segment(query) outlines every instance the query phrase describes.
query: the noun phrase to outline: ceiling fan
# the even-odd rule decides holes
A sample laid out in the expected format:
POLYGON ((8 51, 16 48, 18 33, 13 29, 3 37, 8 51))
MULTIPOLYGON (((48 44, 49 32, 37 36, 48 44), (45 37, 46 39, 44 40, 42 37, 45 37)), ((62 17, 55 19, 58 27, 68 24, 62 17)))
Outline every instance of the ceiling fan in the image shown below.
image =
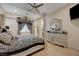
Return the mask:
POLYGON ((37 10, 35 11, 39 13, 41 12, 37 9, 40 7, 44 5, 45 4, 41 4, 33 3, 29 3, 30 6, 35 10, 37 10))

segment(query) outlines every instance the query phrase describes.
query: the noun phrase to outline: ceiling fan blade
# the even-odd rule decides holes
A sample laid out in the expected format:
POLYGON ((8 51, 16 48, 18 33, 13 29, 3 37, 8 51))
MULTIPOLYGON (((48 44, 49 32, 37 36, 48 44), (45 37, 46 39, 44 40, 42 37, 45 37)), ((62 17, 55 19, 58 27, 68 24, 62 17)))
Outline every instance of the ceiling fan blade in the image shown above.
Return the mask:
POLYGON ((34 7, 37 8, 44 5, 45 4, 40 4, 36 6, 34 7))
POLYGON ((34 6, 30 3, 28 4, 34 8, 34 6))
POLYGON ((36 4, 37 3, 34 3, 34 7, 36 4))

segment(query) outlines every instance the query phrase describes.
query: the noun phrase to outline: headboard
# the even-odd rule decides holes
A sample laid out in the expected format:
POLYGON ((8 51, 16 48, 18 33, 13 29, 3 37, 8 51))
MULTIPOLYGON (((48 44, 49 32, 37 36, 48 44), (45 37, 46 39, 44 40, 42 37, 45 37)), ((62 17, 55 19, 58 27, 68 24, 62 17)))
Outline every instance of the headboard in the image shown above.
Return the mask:
POLYGON ((32 21, 31 20, 27 20, 27 17, 22 17, 24 18, 18 17, 17 16, 18 28, 18 35, 19 33, 19 32, 23 27, 26 23, 28 27, 28 28, 31 32, 32 34, 32 21))

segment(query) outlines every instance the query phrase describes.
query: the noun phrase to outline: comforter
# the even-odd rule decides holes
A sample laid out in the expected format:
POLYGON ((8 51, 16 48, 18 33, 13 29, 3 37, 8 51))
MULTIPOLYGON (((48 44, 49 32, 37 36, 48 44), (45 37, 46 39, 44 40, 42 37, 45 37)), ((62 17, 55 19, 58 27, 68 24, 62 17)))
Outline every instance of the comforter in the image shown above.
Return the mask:
MULTIPOLYGON (((18 35, 14 37, 16 38, 9 38, 12 39, 8 41, 10 41, 8 45, 6 44, 4 44, 0 43, 0 56, 2 54, 11 52, 19 50, 24 48, 28 48, 27 49, 31 47, 37 45, 41 45, 39 44, 44 45, 44 40, 43 39, 38 37, 31 34, 32 35, 18 35)), ((1 36, 0 35, 0 37, 1 37, 1 36)))

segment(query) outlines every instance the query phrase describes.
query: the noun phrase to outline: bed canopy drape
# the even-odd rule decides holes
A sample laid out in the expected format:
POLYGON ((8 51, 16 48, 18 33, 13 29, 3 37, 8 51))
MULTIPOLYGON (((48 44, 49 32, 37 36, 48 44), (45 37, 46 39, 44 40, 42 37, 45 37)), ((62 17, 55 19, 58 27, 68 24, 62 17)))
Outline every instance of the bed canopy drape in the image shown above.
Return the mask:
POLYGON ((18 17, 17 16, 18 28, 18 34, 20 34, 20 31, 30 31, 32 34, 32 21, 28 20, 27 21, 27 17, 22 17, 24 18, 18 17))

